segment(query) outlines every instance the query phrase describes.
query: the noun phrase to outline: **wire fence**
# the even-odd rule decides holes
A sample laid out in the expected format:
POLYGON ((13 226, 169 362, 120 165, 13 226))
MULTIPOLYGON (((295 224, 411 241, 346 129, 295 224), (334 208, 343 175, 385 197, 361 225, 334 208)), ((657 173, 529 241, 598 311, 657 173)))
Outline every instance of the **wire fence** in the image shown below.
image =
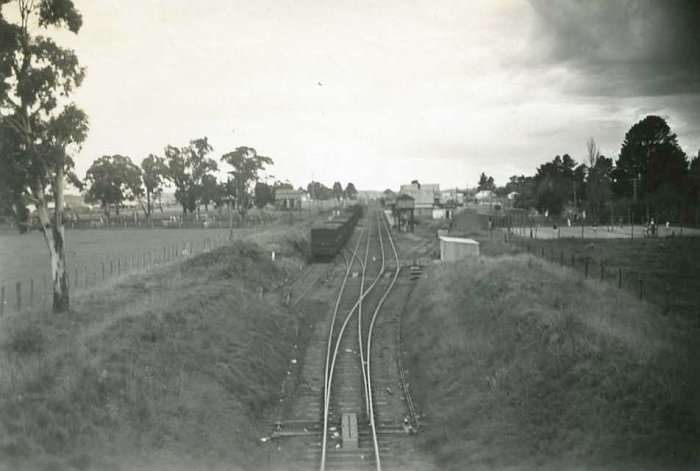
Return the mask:
MULTIPOLYGON (((207 252, 227 242, 226 236, 171 244, 156 249, 134 252, 129 254, 113 256, 105 261, 74 267, 68 267, 67 272, 68 285, 71 296, 78 295, 127 275, 138 273, 207 252)), ((28 311, 45 311, 51 308, 53 296, 53 282, 50 275, 44 275, 39 279, 34 277, 4 284, 0 288, 0 316, 28 311)))
POLYGON ((688 270, 674 269, 668 265, 660 267, 656 271, 634 269, 603 259, 599 259, 586 252, 593 251, 595 246, 592 242, 583 248, 583 253, 554 246, 550 243, 513 232, 503 231, 504 240, 511 243, 521 252, 528 253, 556 265, 570 268, 578 272, 586 279, 595 279, 612 284, 619 290, 626 290, 634 294, 638 299, 647 301, 659 307, 666 316, 671 313, 695 316, 700 322, 700 275, 696 266, 690 265, 688 270))
MULTIPOLYGON (((234 227, 229 234, 169 243, 160 247, 109 256, 98 262, 66 267, 70 296, 78 296, 95 288, 106 284, 124 276, 139 273, 200 254, 226 244, 231 238, 236 239, 242 238, 261 232, 285 222, 281 217, 269 223, 234 227)), ((50 273, 40 276, 2 283, 0 287, 0 318, 6 315, 28 311, 37 312, 45 312, 51 309, 53 297, 53 282, 50 273)))

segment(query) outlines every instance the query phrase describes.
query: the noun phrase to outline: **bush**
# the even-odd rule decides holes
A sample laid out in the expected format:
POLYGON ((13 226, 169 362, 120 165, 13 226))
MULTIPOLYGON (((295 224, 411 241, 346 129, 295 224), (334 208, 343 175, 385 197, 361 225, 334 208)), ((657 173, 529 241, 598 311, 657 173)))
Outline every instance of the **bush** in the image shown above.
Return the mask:
POLYGON ((11 335, 8 347, 12 351, 16 353, 25 354, 41 353, 44 351, 46 342, 44 334, 39 327, 31 325, 14 331, 11 335))

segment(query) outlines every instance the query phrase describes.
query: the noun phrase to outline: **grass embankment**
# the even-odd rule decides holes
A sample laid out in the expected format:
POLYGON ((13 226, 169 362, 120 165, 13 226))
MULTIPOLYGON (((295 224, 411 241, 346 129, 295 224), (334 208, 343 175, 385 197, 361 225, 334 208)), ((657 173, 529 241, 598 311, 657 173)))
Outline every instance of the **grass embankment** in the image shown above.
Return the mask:
MULTIPOLYGON (((298 266, 299 254, 287 246, 290 258, 273 263, 268 252, 249 242, 237 242, 232 245, 143 275, 125 278, 110 287, 84 295, 69 313, 36 319, 18 317, 4 320, 0 351, 0 469, 127 469, 259 469, 266 459, 259 438, 270 432, 259 421, 276 400, 294 339, 293 318, 274 295, 259 299, 259 286, 269 291, 285 279, 284 265, 298 266)), ((281 234, 267 236, 281 241, 281 234)))
POLYGON ((453 470, 489 469, 536 470, 594 469, 617 470, 650 469, 696 469, 700 464, 700 385, 697 353, 658 311, 607 285, 582 279, 581 275, 526 255, 496 257, 483 257, 467 262, 434 266, 413 292, 404 326, 407 361, 416 401, 426 415, 419 441, 424 450, 434 455, 439 466, 453 470))

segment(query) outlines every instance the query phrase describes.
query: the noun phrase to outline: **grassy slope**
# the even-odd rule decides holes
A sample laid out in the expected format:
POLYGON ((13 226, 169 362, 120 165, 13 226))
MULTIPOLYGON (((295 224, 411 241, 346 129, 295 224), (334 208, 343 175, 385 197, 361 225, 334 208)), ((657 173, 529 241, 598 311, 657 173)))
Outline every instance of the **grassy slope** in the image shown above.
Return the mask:
POLYGON ((258 469, 265 458, 259 437, 269 432, 258 423, 267 406, 275 404, 279 386, 285 375, 286 357, 294 340, 291 317, 274 296, 258 299, 259 285, 271 289, 285 278, 284 262, 271 263, 268 254, 249 242, 238 242, 231 246, 140 276, 129 277, 114 285, 86 296, 67 315, 51 316, 36 322, 18 318, 5 320, 0 353, 0 469, 258 469))
POLYGON ((435 267, 414 291, 405 325, 408 366, 417 400, 426 415, 424 432, 420 436, 421 446, 436 456, 436 462, 447 469, 651 469, 690 468, 690 462, 700 466, 700 420, 698 354, 684 347, 682 335, 674 332, 663 317, 631 296, 529 256, 484 257, 470 263, 446 264, 435 267))

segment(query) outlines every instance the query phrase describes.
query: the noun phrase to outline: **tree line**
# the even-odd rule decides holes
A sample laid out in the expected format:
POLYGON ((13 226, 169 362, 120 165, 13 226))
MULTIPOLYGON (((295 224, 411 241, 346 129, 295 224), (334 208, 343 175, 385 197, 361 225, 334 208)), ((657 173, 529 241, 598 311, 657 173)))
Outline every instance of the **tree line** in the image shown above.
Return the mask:
POLYGON ((553 160, 540 165, 533 176, 513 175, 503 187, 496 187, 492 178, 482 172, 478 186, 478 190, 491 190, 502 196, 514 193, 514 207, 526 210, 536 210, 540 213, 555 216, 569 216, 599 223, 614 223, 620 220, 647 221, 653 218, 678 222, 697 222, 700 211, 700 151, 691 160, 679 145, 677 136, 662 117, 650 115, 636 123, 627 131, 616 160, 601 154, 595 140, 591 138, 586 145, 585 163, 577 163, 569 154, 557 155, 553 160))
POLYGON ((116 155, 100 157, 93 162, 80 185, 84 192, 86 203, 99 203, 109 220, 112 209, 119 215, 119 209, 125 201, 137 201, 146 219, 150 219, 155 207, 155 202, 160 199, 167 184, 175 188, 174 195, 184 215, 198 211, 202 205, 207 211, 211 205, 216 208, 229 207, 237 210, 242 217, 246 216, 248 210, 254 205, 261 207, 274 202, 274 192, 276 188, 291 188, 291 184, 279 182, 268 184, 260 180, 260 173, 274 163, 271 158, 260 154, 252 147, 241 146, 220 156, 218 160, 211 158, 213 149, 207 138, 192 139, 188 144, 182 147, 167 145, 162 156, 151 154, 137 166, 128 156, 116 155), (219 181, 215 173, 220 169, 220 163, 227 172, 227 179, 219 181))
MULTIPOLYGON (((175 188, 174 197, 181 207, 184 215, 198 211, 202 206, 207 212, 210 206, 217 208, 228 207, 235 208, 243 219, 252 206, 262 208, 269 204, 274 204, 276 191, 282 189, 294 190, 291 183, 275 180, 271 182, 262 181, 260 173, 274 163, 272 158, 261 155, 252 147, 238 147, 234 151, 225 153, 217 161, 210 157, 213 150, 206 137, 192 140, 185 147, 165 146, 163 157, 151 154, 137 166, 130 157, 119 155, 104 156, 95 160, 87 171, 85 178, 79 185, 83 189, 86 203, 99 203, 109 221, 112 209, 118 214, 125 201, 137 201, 146 219, 149 220, 167 184, 175 188), (229 176, 223 181, 219 181, 215 173, 221 169, 221 163, 229 176)), ((344 189, 340 182, 335 182, 331 189, 318 181, 311 181, 306 189, 311 198, 320 200, 354 198, 357 192, 353 183, 348 183, 344 189)))

